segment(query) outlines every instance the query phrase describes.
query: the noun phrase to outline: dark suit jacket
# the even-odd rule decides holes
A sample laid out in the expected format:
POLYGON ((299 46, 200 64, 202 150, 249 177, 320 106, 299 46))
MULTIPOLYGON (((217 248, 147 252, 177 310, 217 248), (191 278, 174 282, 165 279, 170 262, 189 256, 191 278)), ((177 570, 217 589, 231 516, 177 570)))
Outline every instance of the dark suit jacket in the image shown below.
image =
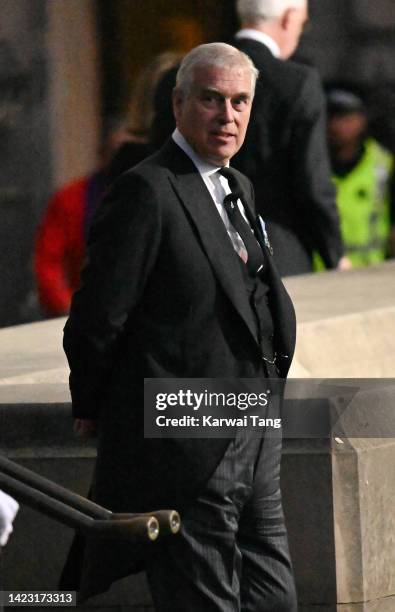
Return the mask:
POLYGON ((231 163, 248 176, 253 183, 257 208, 267 223, 269 236, 274 250, 274 257, 281 275, 297 274, 310 271, 312 250, 317 250, 329 268, 335 267, 343 253, 334 189, 330 179, 330 170, 326 142, 326 128, 325 103, 318 74, 313 68, 291 61, 283 61, 274 57, 268 48, 262 43, 247 39, 236 39, 233 44, 250 56, 260 73, 251 117, 244 146, 231 163))
MULTIPOLYGON (((65 328, 64 345, 71 368, 70 381, 74 416, 84 418, 100 418, 98 457, 92 496, 99 503, 117 512, 148 511, 161 508, 185 509, 217 466, 229 442, 224 439, 149 440, 143 435, 143 378, 162 377, 252 378, 265 376, 260 347, 238 259, 206 186, 192 162, 173 141, 169 141, 161 151, 120 177, 100 209, 91 230, 87 264, 82 273, 81 287, 74 297, 69 318, 65 328)), ((91 542, 86 555, 82 591, 86 594, 105 589, 111 581, 136 569, 142 549, 119 543, 91 542)), ((268 250, 264 246, 268 264, 268 279, 277 353, 284 356, 280 361, 281 376, 286 376, 294 352, 295 318, 291 302, 274 267, 268 250)), ((251 193, 250 181, 240 175, 245 191, 251 193)))

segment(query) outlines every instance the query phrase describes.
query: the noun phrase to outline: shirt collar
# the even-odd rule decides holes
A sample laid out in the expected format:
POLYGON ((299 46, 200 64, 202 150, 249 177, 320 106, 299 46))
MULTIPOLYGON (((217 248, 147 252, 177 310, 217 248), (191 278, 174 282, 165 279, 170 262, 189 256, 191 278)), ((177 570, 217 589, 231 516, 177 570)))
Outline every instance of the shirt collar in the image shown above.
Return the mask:
MULTIPOLYGON (((192 161, 203 178, 212 175, 220 169, 220 166, 216 166, 205 161, 200 158, 184 137, 177 127, 172 134, 172 138, 176 144, 177 144, 192 161)), ((230 166, 227 163, 226 166, 230 166)))
POLYGON ((254 40, 263 44, 267 47, 276 58, 281 58, 281 52, 279 47, 275 40, 267 34, 252 28, 245 28, 240 30, 235 34, 235 38, 245 38, 254 40))

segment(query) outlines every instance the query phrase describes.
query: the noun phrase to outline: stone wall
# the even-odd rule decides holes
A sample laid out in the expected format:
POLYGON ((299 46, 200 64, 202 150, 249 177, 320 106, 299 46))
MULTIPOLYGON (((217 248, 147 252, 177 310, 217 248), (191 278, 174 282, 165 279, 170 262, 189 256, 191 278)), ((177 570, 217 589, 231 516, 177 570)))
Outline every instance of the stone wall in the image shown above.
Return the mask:
POLYGON ((51 172, 50 166, 47 81, 47 61, 45 49, 46 15, 44 0, 37 0, 33 3, 28 0, 0 0, 1 25, 0 36, 0 151, 1 155, 0 174, 0 280, 1 284, 0 301, 0 326, 28 320, 35 314, 31 305, 33 282, 31 264, 31 254, 35 227, 39 213, 49 193, 51 172))
POLYGON ((98 152, 100 99, 99 92, 98 59, 93 0, 33 0, 0 0, 1 27, 0 32, 0 214, 0 327, 31 321, 40 317, 35 291, 32 256, 35 233, 49 197, 53 190, 73 178, 84 174, 95 166, 98 152))
MULTIPOLYGON (((391 436, 393 424, 394 385, 385 388, 383 377, 395 377, 395 347, 392 334, 395 308, 395 262, 373 268, 345 273, 333 272, 287 279, 286 283, 295 304, 298 320, 298 339, 292 377, 322 378, 367 377, 377 378, 378 390, 357 396, 358 401, 353 413, 343 415, 344 436, 330 439, 295 439, 286 441, 283 455, 282 480, 285 510, 302 612, 313 610, 324 612, 391 612, 395 607, 395 517, 393 506, 395 495, 395 439, 391 437, 363 437, 355 437, 356 414, 359 427, 368 426, 373 417, 382 427, 383 435, 391 436), (347 438, 347 426, 354 426, 354 437, 347 438)), ((82 494, 86 494, 94 458, 94 448, 81 445, 72 437, 67 378, 67 364, 61 351, 62 319, 0 330, 0 448, 11 458, 82 494)), ((15 525, 15 532, 2 560, 4 588, 54 588, 71 538, 71 530, 23 507, 15 525)), ((138 611, 149 605, 150 600, 144 576, 119 582, 106 596, 97 598, 87 604, 87 608, 120 611, 123 605, 138 611)))

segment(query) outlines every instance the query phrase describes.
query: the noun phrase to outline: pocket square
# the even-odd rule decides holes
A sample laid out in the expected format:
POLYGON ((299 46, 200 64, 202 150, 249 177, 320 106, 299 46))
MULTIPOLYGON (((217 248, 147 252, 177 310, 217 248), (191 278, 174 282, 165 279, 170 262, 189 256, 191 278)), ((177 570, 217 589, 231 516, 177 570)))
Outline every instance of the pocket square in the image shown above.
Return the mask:
POLYGON ((273 249, 270 243, 266 229, 266 227, 265 223, 260 215, 258 215, 258 220, 259 218, 260 225, 264 239, 265 246, 267 247, 271 255, 273 255, 273 249))

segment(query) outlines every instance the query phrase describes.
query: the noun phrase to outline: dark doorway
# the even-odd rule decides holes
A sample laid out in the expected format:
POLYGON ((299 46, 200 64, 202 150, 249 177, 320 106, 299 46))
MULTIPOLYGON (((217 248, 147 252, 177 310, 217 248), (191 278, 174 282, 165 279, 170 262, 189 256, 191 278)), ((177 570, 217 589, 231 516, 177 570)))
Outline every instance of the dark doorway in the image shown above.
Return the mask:
POLYGON ((100 38, 102 42, 103 82, 103 116, 122 113, 127 103, 133 88, 133 82, 140 69, 162 51, 180 49, 186 51, 199 43, 219 40, 228 41, 237 27, 237 20, 232 2, 228 0, 191 0, 187 3, 183 0, 110 0, 97 0, 100 38))

